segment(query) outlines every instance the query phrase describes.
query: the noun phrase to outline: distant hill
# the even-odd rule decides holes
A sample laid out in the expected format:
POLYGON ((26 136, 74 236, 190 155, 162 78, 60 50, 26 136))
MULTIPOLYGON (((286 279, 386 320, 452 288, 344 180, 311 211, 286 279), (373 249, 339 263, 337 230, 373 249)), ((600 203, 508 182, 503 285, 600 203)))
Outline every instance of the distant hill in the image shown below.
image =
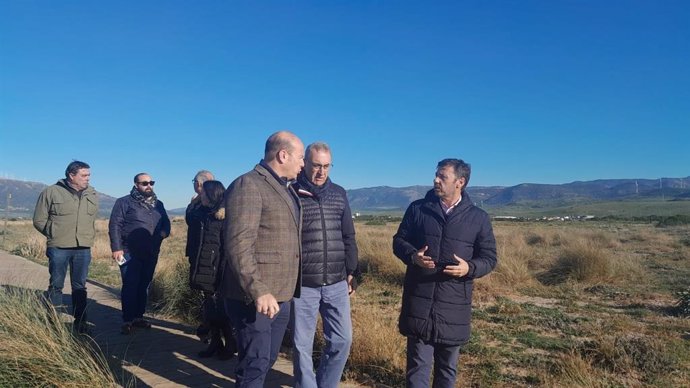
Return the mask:
MULTIPOLYGON (((377 187, 347 190, 347 193, 351 208, 355 211, 400 211, 405 210, 412 201, 423 198, 433 186, 412 186, 399 188, 384 186, 377 187)), ((506 188, 497 186, 495 187, 469 187, 468 192, 473 201, 477 202, 486 200, 496 195, 506 188)))
MULTIPOLYGON (((538 184, 526 183, 508 187, 495 187, 470 186, 467 191, 472 200, 483 207, 493 210, 514 207, 542 209, 547 208, 557 208, 581 204, 600 202, 650 200, 681 201, 690 199, 690 177, 683 178, 639 179, 615 179, 588 181, 580 181, 564 184, 538 184)), ((365 212, 402 211, 413 201, 424 196, 431 186, 414 186, 398 188, 383 186, 379 187, 347 190, 348 197, 353 211, 365 212)))
MULTIPOLYGON (((542 212, 546 209, 590 209, 592 204, 610 207, 610 203, 625 201, 627 205, 620 209, 635 209, 637 202, 654 203, 661 205, 670 201, 690 202, 690 176, 683 178, 640 179, 611 179, 588 181, 580 181, 563 184, 541 184, 525 183, 509 187, 495 186, 469 186, 468 191, 472 201, 495 214, 507 214, 519 209, 521 214, 533 211, 542 212)), ((380 212, 399 213, 405 210, 412 201, 422 198, 432 186, 420 186, 398 187, 381 186, 376 187, 346 190, 353 212, 380 212)), ((4 214, 7 192, 12 194, 10 212, 13 217, 30 217, 39 193, 47 186, 42 183, 30 182, 0 178, 0 211, 4 214)), ((99 192, 100 206, 99 215, 107 218, 116 198, 99 192)), ((171 216, 184 214, 184 208, 168 210, 171 216)), ((686 209, 684 205, 672 207, 676 209, 686 209)), ((647 212, 655 212, 654 207, 647 212)))
MULTIPOLYGON (((36 202, 41 191, 49 185, 41 183, 0 178, 0 208, 2 211, 2 216, 4 216, 7 203, 7 193, 11 194, 9 213, 11 217, 21 217, 28 218, 32 217, 36 202)), ((98 192, 99 202, 99 217, 108 218, 116 199, 108 195, 98 192)))

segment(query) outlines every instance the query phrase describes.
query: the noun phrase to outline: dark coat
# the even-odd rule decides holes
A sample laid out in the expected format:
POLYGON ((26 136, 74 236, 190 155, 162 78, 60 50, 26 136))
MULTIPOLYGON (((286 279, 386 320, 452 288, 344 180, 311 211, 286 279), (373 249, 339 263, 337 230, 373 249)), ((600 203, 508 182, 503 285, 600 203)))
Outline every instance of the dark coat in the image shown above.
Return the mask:
POLYGON ((407 336, 414 336, 424 340, 447 345, 461 345, 469 341, 473 280, 491 272, 497 263, 495 239, 488 214, 472 204, 469 195, 463 190, 461 203, 447 217, 442 211, 439 200, 432 190, 423 199, 413 202, 408 208, 393 241, 394 254, 407 265, 399 324, 400 333, 407 336), (468 261, 469 273, 460 279, 445 274, 441 271, 445 265, 457 263, 452 254, 468 261), (436 263, 436 269, 424 269, 414 264, 411 257, 415 252, 428 245, 426 255, 432 257, 436 263))
POLYGON ((190 262, 192 258, 196 253, 196 248, 198 245, 200 240, 201 222, 205 215, 208 209, 202 212, 202 204, 199 196, 195 196, 186 208, 185 219, 187 226, 187 239, 185 249, 185 256, 189 258, 190 262))
POLYGON ((355 230, 350 209, 345 190, 340 186, 327 179, 326 183, 320 187, 312 185, 305 176, 301 173, 295 186, 302 206, 302 285, 308 287, 316 287, 334 284, 346 279, 348 275, 353 275, 357 269, 357 247, 355 239, 355 230))
POLYGON ((266 294, 272 294, 278 302, 285 302, 299 296, 301 288, 301 212, 298 198, 292 187, 283 184, 263 164, 259 164, 251 171, 239 177, 230 185, 225 194, 226 223, 223 235, 224 241, 225 263, 220 288, 221 296, 249 303, 266 294))
POLYGON ((124 250, 139 258, 154 258, 158 256, 162 240, 170 234, 171 225, 162 201, 156 201, 155 206, 151 208, 127 195, 116 200, 112 210, 109 222, 109 236, 112 251, 124 250))
POLYGON ((197 229, 191 234, 197 238, 188 239, 188 247, 191 253, 190 257, 190 288, 210 292, 215 292, 218 282, 221 265, 223 264, 223 250, 222 233, 225 216, 225 211, 224 207, 217 209, 210 209, 202 206, 196 209, 194 217, 200 221, 196 223, 197 229))

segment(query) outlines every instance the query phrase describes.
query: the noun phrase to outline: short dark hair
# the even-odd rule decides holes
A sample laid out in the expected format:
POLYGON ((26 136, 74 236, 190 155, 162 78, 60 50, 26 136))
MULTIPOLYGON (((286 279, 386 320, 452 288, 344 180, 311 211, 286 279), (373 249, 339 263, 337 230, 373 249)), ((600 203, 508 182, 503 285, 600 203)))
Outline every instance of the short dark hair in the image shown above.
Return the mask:
POLYGON ((89 164, 79 161, 75 160, 68 164, 68 165, 65 171, 65 176, 68 180, 70 175, 76 175, 80 169, 90 169, 90 168, 89 164))
POLYGON ((138 183, 138 179, 139 177, 145 175, 149 175, 149 176, 151 175, 145 172, 141 172, 135 175, 133 180, 135 184, 138 183))
POLYGON ((203 191, 202 195, 206 195, 211 205, 211 208, 215 208, 219 206, 223 202, 223 198, 225 190, 224 185, 220 181, 214 180, 208 180, 202 183, 202 187, 203 191))
POLYGON ((437 169, 445 167, 453 167, 456 177, 456 178, 465 177, 465 183, 463 189, 466 187, 469 182, 471 173, 471 165, 465 162, 462 159, 448 158, 440 161, 437 166, 437 169))

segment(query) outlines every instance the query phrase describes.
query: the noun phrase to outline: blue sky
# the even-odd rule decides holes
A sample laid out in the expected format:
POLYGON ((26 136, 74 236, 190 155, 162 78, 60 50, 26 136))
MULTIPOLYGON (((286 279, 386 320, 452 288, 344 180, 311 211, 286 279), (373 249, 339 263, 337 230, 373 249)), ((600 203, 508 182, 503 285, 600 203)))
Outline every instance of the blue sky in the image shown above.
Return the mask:
POLYGON ((117 197, 128 193, 134 173, 148 170, 157 182, 156 191, 169 208, 185 206, 192 194, 191 178, 201 168, 212 170, 226 185, 260 161, 266 137, 276 130, 291 129, 307 144, 317 140, 329 142, 334 152, 333 180, 347 188, 431 184, 436 161, 448 157, 463 158, 474 166, 470 185, 512 185, 522 183, 555 183, 610 178, 649 178, 690 176, 690 2, 684 1, 230 1, 47 1, 11 0, 0 3, 0 177, 54 183, 72 158, 92 165, 92 184, 100 191, 117 197))

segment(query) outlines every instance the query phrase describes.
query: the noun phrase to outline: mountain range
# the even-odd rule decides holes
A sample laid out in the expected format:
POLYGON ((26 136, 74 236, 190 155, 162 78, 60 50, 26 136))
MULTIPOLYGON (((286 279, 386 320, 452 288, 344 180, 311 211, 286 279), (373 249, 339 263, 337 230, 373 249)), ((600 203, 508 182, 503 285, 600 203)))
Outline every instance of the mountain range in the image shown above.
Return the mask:
MULTIPOLYGON (((608 179, 589 181, 579 181, 563 184, 541 184, 525 183, 507 187, 501 186, 469 186, 467 191, 472 201, 487 209, 498 209, 518 206, 540 208, 552 208, 568 206, 580 203, 645 200, 658 199, 666 201, 690 200, 690 176, 682 178, 639 179, 608 179)), ((392 187, 382 186, 376 187, 346 190, 353 212, 401 212, 413 201, 423 197, 432 187, 426 186, 392 187)), ((7 193, 11 194, 9 212, 12 217, 30 217, 39 194, 47 184, 0 178, 0 210, 5 212, 7 193)), ((100 207, 99 216, 108 217, 116 198, 99 192, 100 207)), ((170 215, 184 214, 184 208, 169 210, 170 215)))

